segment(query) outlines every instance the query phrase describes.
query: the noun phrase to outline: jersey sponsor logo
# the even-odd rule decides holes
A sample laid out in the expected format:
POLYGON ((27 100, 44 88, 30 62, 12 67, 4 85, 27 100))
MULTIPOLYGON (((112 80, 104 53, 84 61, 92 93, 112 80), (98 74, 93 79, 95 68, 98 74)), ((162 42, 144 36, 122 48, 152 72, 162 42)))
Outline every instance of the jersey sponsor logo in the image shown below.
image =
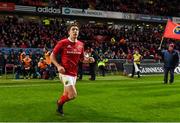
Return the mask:
POLYGON ((75 51, 67 51, 67 54, 81 54, 81 52, 75 51))
POLYGON ((180 26, 176 26, 174 29, 174 33, 179 35, 180 33, 180 26))
POLYGON ((65 81, 65 85, 68 85, 69 81, 65 81))

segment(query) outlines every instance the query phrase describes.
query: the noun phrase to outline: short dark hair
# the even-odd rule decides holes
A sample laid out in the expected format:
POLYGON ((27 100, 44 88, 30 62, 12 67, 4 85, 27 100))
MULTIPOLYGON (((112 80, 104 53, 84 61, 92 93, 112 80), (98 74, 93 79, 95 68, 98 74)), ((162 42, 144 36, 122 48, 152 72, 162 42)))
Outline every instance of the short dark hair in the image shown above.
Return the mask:
POLYGON ((80 27, 78 23, 79 22, 74 22, 70 24, 69 24, 67 28, 67 31, 71 31, 70 30, 72 26, 77 26, 79 29, 80 27))

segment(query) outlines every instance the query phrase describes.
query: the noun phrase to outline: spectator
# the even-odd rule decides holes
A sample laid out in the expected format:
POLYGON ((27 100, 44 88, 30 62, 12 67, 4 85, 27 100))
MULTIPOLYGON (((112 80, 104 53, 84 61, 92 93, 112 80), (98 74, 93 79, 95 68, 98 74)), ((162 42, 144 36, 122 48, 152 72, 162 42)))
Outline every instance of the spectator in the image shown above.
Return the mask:
POLYGON ((23 66, 23 73, 24 79, 30 79, 31 78, 32 70, 32 59, 28 56, 30 55, 26 55, 26 56, 23 60, 23 64, 22 62, 23 66))
POLYGON ((39 72, 41 76, 41 78, 46 79, 48 78, 48 74, 47 67, 48 67, 46 61, 45 62, 44 58, 41 57, 39 63, 38 61, 38 66, 39 72))

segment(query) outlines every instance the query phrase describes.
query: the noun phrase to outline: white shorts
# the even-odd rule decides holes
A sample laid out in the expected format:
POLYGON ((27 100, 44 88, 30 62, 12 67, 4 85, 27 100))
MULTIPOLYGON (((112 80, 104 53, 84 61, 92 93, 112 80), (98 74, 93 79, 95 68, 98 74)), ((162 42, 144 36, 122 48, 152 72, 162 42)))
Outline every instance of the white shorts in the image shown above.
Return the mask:
POLYGON ((76 83, 77 76, 64 75, 64 74, 59 73, 60 82, 61 80, 65 87, 66 86, 75 85, 76 83))

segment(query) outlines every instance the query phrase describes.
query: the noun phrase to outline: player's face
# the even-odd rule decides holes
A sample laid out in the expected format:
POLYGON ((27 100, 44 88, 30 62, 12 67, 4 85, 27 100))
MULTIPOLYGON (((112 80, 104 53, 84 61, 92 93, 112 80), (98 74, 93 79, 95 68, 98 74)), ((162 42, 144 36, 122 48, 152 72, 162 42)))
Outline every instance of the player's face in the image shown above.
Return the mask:
POLYGON ((77 39, 77 38, 79 34, 79 28, 76 26, 72 26, 69 31, 69 34, 70 38, 77 39))

